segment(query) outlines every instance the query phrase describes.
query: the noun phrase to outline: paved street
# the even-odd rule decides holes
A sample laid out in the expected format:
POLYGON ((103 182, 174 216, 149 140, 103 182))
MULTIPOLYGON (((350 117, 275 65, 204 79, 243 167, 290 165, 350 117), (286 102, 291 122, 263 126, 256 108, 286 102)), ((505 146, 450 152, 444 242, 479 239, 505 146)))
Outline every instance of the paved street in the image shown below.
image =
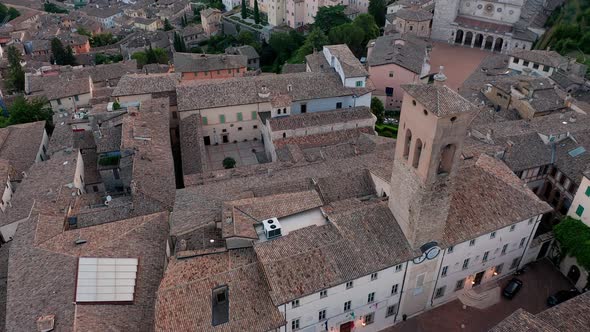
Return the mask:
MULTIPOLYGON (((456 331, 477 332, 486 331, 516 310, 522 308, 534 314, 538 313, 547 308, 545 303, 548 296, 560 290, 571 287, 569 281, 563 276, 547 260, 530 267, 525 273, 518 277, 525 285, 513 300, 509 300, 502 298, 500 302, 484 310, 468 307, 464 310, 462 304, 458 299, 410 319, 384 331, 389 332, 433 332, 456 331)), ((511 279, 510 275, 499 282, 502 287, 511 279)))
POLYGON ((431 66, 430 72, 434 73, 438 72, 441 65, 445 67, 444 72, 447 77, 446 84, 456 91, 471 74, 476 70, 483 59, 492 53, 488 51, 484 51, 467 47, 457 46, 442 42, 433 42, 433 47, 430 60, 431 66))

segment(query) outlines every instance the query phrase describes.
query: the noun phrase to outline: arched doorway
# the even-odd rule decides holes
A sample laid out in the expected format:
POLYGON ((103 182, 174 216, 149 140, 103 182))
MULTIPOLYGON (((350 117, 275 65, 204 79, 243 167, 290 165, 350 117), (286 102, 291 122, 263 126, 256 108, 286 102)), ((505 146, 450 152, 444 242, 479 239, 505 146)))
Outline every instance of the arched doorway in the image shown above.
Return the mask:
POLYGON ((465 38, 464 45, 470 46, 472 42, 473 38, 473 33, 469 31, 465 34, 465 38))
POLYGON ((455 44, 461 44, 463 40, 464 32, 461 30, 457 30, 455 38, 455 44))
POLYGON ((580 277, 580 272, 579 268, 575 265, 572 265, 569 270, 567 276, 570 281, 575 285, 578 281, 580 277))
POLYGON ((475 40, 474 47, 479 48, 481 48, 483 41, 483 35, 479 34, 477 34, 475 38, 475 40))
POLYGON ((494 47, 494 51, 498 52, 502 52, 503 43, 504 43, 503 39, 501 38, 497 38, 494 47))
POLYGON ((485 44, 484 49, 488 50, 492 50, 493 44, 493 37, 491 36, 487 36, 485 40, 485 44))

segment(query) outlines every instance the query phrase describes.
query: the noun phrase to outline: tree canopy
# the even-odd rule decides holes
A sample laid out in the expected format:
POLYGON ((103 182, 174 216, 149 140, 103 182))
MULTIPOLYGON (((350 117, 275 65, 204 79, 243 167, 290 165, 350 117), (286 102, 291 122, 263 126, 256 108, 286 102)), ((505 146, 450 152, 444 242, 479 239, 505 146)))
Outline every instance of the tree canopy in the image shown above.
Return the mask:
POLYGON ((96 47, 98 47, 110 45, 115 43, 119 40, 109 32, 105 32, 107 33, 101 33, 95 34, 90 38, 90 42, 91 46, 96 47))
POLYGON ((348 23, 341 25, 334 28, 329 32, 329 39, 331 44, 346 44, 356 56, 358 56, 363 53, 365 45, 363 43, 365 39, 365 33, 362 28, 358 26, 353 23, 348 23))
POLYGON ((166 18, 165 17, 163 29, 166 31, 174 30, 174 28, 171 24, 169 20, 166 18))
POLYGON ((382 124, 384 119, 385 112, 383 103, 380 99, 376 97, 372 97, 370 106, 371 110, 372 113, 376 116, 377 120, 377 124, 382 124))
POLYGON ((176 32, 174 32, 174 34, 173 45, 176 52, 186 52, 187 50, 187 48, 184 40, 183 37, 176 32))
POLYGON ((131 58, 137 61, 139 67, 142 67, 147 64, 159 63, 160 64, 168 64, 168 55, 165 49, 159 48, 152 48, 151 46, 143 51, 137 52, 132 55, 131 58))
POLYGON ((51 42, 52 57, 56 64, 61 65, 73 65, 71 66, 77 65, 75 57, 72 48, 68 45, 65 49, 62 43, 58 38, 53 38, 51 42))
POLYGON ((260 18, 260 14, 258 6, 258 1, 256 0, 254 0, 254 15, 253 13, 255 23, 258 24, 259 24, 261 20, 260 18))
POLYGON ((13 91, 23 91, 25 84, 25 73, 21 65, 21 61, 22 59, 20 51, 12 45, 7 48, 7 57, 9 65, 8 72, 8 76, 6 80, 9 89, 13 91))
POLYGON ((0 2, 0 22, 2 22, 5 20, 9 21, 21 15, 19 11, 12 7, 8 7, 0 2))
POLYGON ((289 59, 288 63, 304 63, 306 55, 312 54, 314 50, 321 51, 323 46, 329 44, 328 38, 320 28, 315 27, 307 36, 303 44, 295 53, 292 58, 289 59))
POLYGON ((374 17, 376 22, 379 27, 383 27, 385 24, 385 19, 387 8, 387 0, 369 0, 369 2, 368 13, 374 17))
POLYGON ((320 29, 325 33, 328 33, 330 29, 343 24, 350 22, 350 19, 345 15, 344 11, 345 7, 342 5, 338 5, 336 6, 323 6, 319 8, 315 17, 315 21, 314 25, 320 29))
POLYGON ((269 41, 270 46, 276 55, 275 60, 273 64, 273 71, 278 72, 280 68, 304 42, 304 37, 297 33, 297 32, 293 30, 289 32, 283 32, 273 33, 269 41))
POLYGON ((562 254, 575 257, 579 264, 587 270, 590 270, 590 228, 581 221, 570 217, 566 217, 561 222, 554 226, 553 231, 562 251, 562 254))
POLYGON ((59 6, 53 3, 45 2, 44 5, 44 11, 51 13, 63 14, 67 14, 68 12, 68 10, 59 6))
POLYGON ((53 111, 47 107, 48 103, 46 99, 42 98, 34 98, 30 100, 25 99, 23 96, 18 96, 13 102, 8 109, 9 114, 8 118, 3 117, 0 126, 4 127, 10 125, 40 121, 46 121, 48 127, 51 127, 53 111))
POLYGON ((247 12, 246 0, 242 0, 241 5, 241 15, 242 19, 246 19, 248 15, 247 12))

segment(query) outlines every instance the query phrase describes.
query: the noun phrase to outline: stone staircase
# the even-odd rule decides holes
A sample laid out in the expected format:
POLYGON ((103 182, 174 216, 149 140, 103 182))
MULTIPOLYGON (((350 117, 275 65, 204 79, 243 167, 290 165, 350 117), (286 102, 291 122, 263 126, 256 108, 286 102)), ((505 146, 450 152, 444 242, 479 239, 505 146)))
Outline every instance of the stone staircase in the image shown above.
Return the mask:
POLYGON ((501 289, 499 285, 495 282, 491 282, 483 285, 478 286, 464 292, 458 296, 459 299, 464 305, 480 309, 484 309, 489 307, 499 302, 500 301, 501 289))

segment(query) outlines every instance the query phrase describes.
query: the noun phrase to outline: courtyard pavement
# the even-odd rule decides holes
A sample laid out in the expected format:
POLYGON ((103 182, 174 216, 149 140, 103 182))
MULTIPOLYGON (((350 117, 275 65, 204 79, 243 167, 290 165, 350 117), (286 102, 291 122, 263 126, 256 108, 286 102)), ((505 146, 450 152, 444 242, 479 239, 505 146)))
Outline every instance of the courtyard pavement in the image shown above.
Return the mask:
POLYGON ((478 69, 479 65, 485 57, 494 53, 473 48, 461 46, 457 46, 443 42, 433 42, 433 48, 431 52, 430 59, 431 68, 430 73, 435 73, 439 72, 439 67, 444 65, 444 73, 447 77, 446 85, 457 91, 463 83, 474 71, 478 69))
POLYGON ((232 143, 206 146, 207 156, 210 170, 219 170, 223 169, 222 161, 227 157, 230 157, 236 160, 236 167, 258 164, 258 161, 255 154, 252 150, 263 151, 264 149, 263 143, 259 141, 245 141, 247 142, 232 143))
MULTIPOLYGON (((389 332, 443 332, 450 331, 483 332, 487 331, 516 310, 522 308, 532 314, 536 314, 546 309, 546 300, 548 296, 560 290, 570 288, 571 284, 549 261, 545 260, 528 267, 525 273, 517 277, 523 281, 523 288, 511 301, 501 297, 500 302, 482 310, 471 307, 463 309, 463 305, 459 300, 455 300, 400 323, 382 331, 389 332)), ((513 277, 509 275, 498 282, 502 288, 513 277)))

